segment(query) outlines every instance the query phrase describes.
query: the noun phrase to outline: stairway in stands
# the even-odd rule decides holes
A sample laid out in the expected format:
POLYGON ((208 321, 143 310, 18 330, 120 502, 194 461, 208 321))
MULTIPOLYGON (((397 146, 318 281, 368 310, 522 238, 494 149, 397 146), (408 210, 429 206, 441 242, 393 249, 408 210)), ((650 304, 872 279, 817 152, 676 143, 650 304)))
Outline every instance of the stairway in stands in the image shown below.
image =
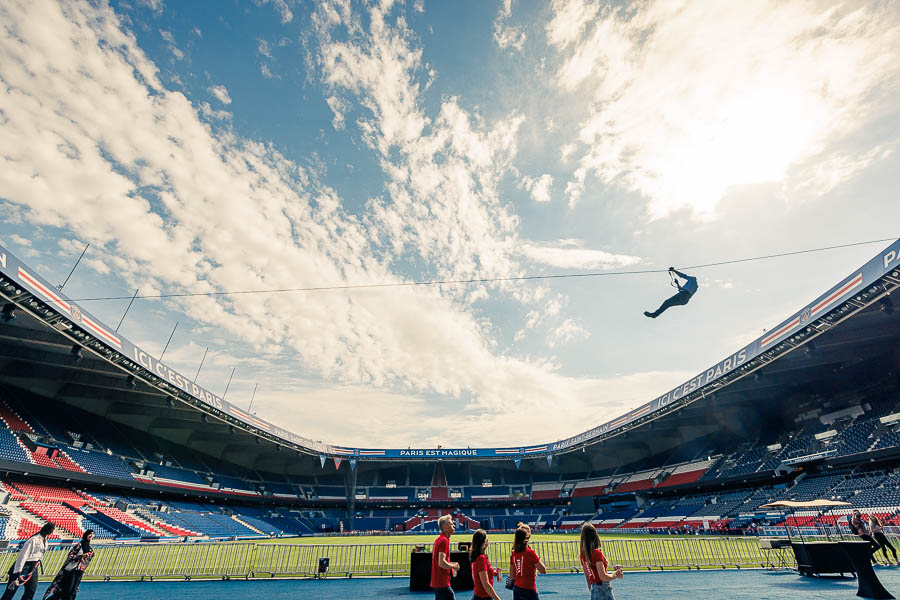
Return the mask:
MULTIPOLYGON (((4 506, 10 514, 4 539, 25 539, 37 533, 46 521, 32 514, 25 511, 10 503, 4 506)), ((54 534, 53 538, 59 537, 54 534)))
POLYGON ((437 463, 434 469, 431 486, 431 500, 449 500, 449 493, 447 481, 443 466, 441 463, 437 463))
POLYGON ((243 520, 236 515, 231 515, 231 519, 260 535, 268 535, 266 533, 243 520))

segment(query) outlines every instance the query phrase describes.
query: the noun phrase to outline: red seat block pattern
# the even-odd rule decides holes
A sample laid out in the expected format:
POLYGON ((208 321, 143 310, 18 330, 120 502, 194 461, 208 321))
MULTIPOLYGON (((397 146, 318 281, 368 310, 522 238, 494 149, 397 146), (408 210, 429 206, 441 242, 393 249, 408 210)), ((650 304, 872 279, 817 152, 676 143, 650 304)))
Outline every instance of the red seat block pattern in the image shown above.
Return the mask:
POLYGON ((74 461, 64 452, 60 451, 56 456, 54 460, 60 467, 66 470, 85 473, 87 471, 74 461))
POLYGON ((86 503, 85 498, 68 488, 28 483, 17 482, 15 483, 7 483, 7 488, 14 487, 20 492, 28 497, 41 502, 69 502, 76 506, 80 506, 86 503))
MULTIPOLYGON (((26 539, 37 533, 42 526, 29 519, 23 518, 20 522, 17 530, 16 537, 18 539, 26 539)), ((58 537, 54 535, 53 537, 58 537)))
POLYGON ((55 523, 58 529, 61 529, 66 532, 72 537, 80 537, 83 533, 80 523, 80 515, 62 504, 57 504, 38 502, 22 502, 19 506, 23 509, 46 521, 55 523))
POLYGON ((13 431, 23 431, 29 433, 34 433, 32 427, 7 406, 5 402, 0 402, 0 419, 13 431))

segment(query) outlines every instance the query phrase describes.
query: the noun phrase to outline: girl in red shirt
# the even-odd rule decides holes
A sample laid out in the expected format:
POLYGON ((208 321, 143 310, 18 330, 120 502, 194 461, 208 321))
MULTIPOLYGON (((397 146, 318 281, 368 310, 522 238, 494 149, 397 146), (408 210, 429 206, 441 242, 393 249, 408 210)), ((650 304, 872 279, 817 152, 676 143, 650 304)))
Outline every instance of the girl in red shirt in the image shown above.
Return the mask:
POLYGON ((539 595, 536 588, 536 573, 546 574, 546 567, 535 551, 527 545, 531 534, 530 527, 526 525, 521 525, 515 532, 513 551, 510 562, 510 573, 515 579, 515 585, 513 589, 513 600, 539 600, 539 595))
POLYGON ((621 567, 617 567, 612 575, 607 571, 608 563, 600 548, 600 537, 592 523, 587 522, 581 528, 580 558, 590 593, 591 600, 615 600, 610 583, 615 579, 620 579, 624 576, 621 567))
POLYGON ((474 593, 473 600, 502 600, 493 587, 493 581, 495 576, 499 578, 500 570, 493 570, 486 554, 488 543, 487 533, 482 529, 478 529, 474 532, 469 554, 474 585, 474 593))

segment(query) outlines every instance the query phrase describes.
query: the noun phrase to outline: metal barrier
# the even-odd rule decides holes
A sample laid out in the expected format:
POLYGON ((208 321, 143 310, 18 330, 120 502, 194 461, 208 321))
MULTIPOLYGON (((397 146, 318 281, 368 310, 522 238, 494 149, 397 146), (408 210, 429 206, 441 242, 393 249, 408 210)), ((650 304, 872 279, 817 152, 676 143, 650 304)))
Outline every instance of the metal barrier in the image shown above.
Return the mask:
MULTIPOLYGON (((794 526, 767 526, 760 529, 761 535, 769 537, 786 537, 789 535, 792 537, 829 537, 835 539, 845 538, 850 540, 856 536, 850 531, 846 525, 839 526, 835 526, 820 524, 800 527, 794 526)), ((893 542, 900 537, 900 527, 896 526, 886 526, 883 531, 887 538, 893 542)))
MULTIPOLYGON (((152 579, 317 577, 319 558, 329 557, 329 576, 409 576, 410 554, 416 550, 416 543, 340 544, 235 543, 120 544, 96 547, 96 554, 85 575, 86 579, 152 579)), ((602 541, 602 548, 611 565, 621 565, 624 569, 643 570, 762 567, 770 563, 755 537, 692 537, 682 538, 615 539, 602 541)), ((561 541, 534 541, 531 545, 551 572, 573 572, 581 570, 578 540, 561 541)), ((491 542, 487 549, 491 562, 505 572, 509 567, 512 542, 491 542)), ((44 570, 49 576, 59 569, 68 550, 67 546, 46 553, 44 560, 44 570)), ((9 551, 0 555, 2 572, 6 572, 16 555, 9 551)))

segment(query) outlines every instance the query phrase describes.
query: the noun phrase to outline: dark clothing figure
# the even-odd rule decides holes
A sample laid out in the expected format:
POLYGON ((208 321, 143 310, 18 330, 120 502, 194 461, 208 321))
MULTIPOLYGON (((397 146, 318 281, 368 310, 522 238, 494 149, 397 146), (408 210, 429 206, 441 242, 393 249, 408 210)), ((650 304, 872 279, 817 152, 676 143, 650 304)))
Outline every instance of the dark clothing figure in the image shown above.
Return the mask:
POLYGON ((689 276, 678 271, 670 266, 669 272, 685 280, 683 286, 677 279, 673 279, 675 284, 679 291, 673 296, 664 301, 656 311, 650 312, 645 311, 644 315, 650 318, 656 318, 671 307, 676 306, 686 305, 699 288, 696 277, 689 276))
POLYGON ((869 542, 870 546, 870 559, 873 564, 877 564, 875 553, 880 549, 880 545, 869 535, 868 528, 864 521, 863 522, 859 516, 854 516, 849 523, 849 527, 853 533, 863 540, 869 542))
POLYGON ((36 592, 38 585, 38 569, 41 561, 29 561, 24 563, 21 571, 17 573, 10 569, 8 583, 2 596, 2 600, 11 600, 15 595, 19 588, 23 588, 23 593, 22 600, 32 600, 36 592))
POLYGON ((453 590, 450 586, 446 588, 433 588, 435 595, 435 600, 455 600, 455 595, 453 590))
POLYGON ((898 562, 898 556, 896 551, 883 532, 880 531, 873 534, 875 540, 880 546, 885 558, 885 561, 890 562, 888 555, 888 549, 893 556, 895 562, 898 562))
POLYGON ((65 562, 44 594, 44 600, 75 600, 83 576, 94 555, 94 551, 91 547, 89 541, 82 540, 76 543, 70 550, 65 562))
POLYGON ((513 591, 513 600, 539 600, 539 595, 537 591, 524 588, 520 588, 516 586, 513 591))
POLYGON ((12 600, 19 588, 23 589, 22 600, 32 600, 38 586, 39 572, 43 556, 47 550, 47 539, 53 532, 56 526, 52 523, 47 523, 41 528, 40 532, 27 539, 20 548, 16 559, 8 571, 8 582, 0 600, 12 600))
POLYGON ((56 577, 48 590, 51 595, 45 595, 44 600, 74 600, 77 594, 83 574, 83 571, 72 570, 68 571, 61 570, 56 577))

